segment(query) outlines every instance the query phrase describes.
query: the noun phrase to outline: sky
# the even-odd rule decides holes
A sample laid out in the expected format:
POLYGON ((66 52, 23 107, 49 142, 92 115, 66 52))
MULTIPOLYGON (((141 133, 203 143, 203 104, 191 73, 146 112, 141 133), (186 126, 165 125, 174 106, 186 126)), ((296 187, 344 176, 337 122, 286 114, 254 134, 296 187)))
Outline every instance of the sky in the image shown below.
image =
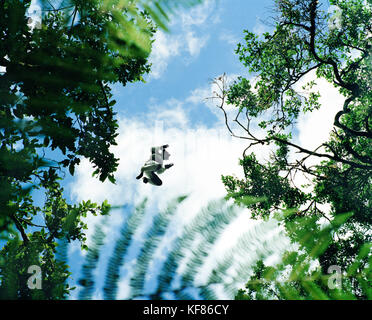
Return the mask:
MULTIPOLYGON (((162 243, 165 249, 171 246, 175 235, 210 201, 226 196, 226 191, 221 180, 221 175, 233 175, 242 179, 243 175, 239 160, 246 146, 245 141, 231 137, 226 129, 222 113, 209 98, 217 88, 211 81, 225 73, 229 82, 239 76, 252 77, 242 65, 234 51, 238 42, 242 42, 245 28, 260 34, 271 30, 266 22, 273 16, 273 0, 205 0, 202 4, 190 9, 177 12, 171 19, 169 33, 157 31, 150 59, 152 70, 145 78, 146 83, 139 82, 124 86, 112 85, 113 98, 117 101, 115 109, 119 123, 118 145, 111 149, 121 162, 115 175, 117 182, 114 186, 109 182, 102 183, 92 176, 93 169, 89 162, 83 159, 74 176, 68 177, 64 183, 66 194, 72 202, 91 200, 99 203, 107 199, 110 204, 136 206, 144 197, 148 197, 149 217, 156 212, 165 208, 169 201, 180 195, 189 194, 188 198, 180 207, 172 221, 174 233, 168 233, 162 243), (163 185, 158 187, 143 183, 135 179, 143 163, 150 157, 150 147, 169 144, 170 160, 175 165, 162 175, 163 185)), ((336 89, 323 80, 317 80, 317 86, 321 93, 321 109, 315 112, 300 116, 296 129, 295 141, 308 148, 313 148, 328 137, 335 113, 339 110, 342 100, 336 89)), ((240 236, 259 224, 265 224, 269 231, 261 241, 269 239, 276 243, 278 252, 289 246, 286 238, 278 236, 278 229, 273 222, 259 222, 250 220, 248 211, 241 209, 239 214, 231 223, 211 250, 207 262, 200 271, 198 281, 202 284, 218 259, 228 252, 240 236)), ((102 258, 96 273, 98 285, 94 293, 94 299, 102 299, 102 285, 108 256, 111 252, 121 225, 127 216, 125 210, 113 210, 105 230, 109 232, 102 258)), ((78 243, 73 243, 69 249, 69 262, 72 272, 72 284, 78 280, 84 255, 81 251, 78 243)), ((103 223, 99 217, 87 217, 89 245, 95 224, 103 223)), ((128 292, 128 277, 123 277, 117 299, 125 299, 128 292)), ((268 160, 270 149, 254 149, 260 161, 268 160)), ((258 256, 258 249, 248 248, 251 262, 258 256)), ((124 268, 128 275, 135 259, 134 255, 124 268)), ((248 278, 241 277, 235 284, 236 288, 242 287, 248 278)), ((219 298, 234 298, 219 291, 219 298)), ((304 177, 299 176, 297 181, 299 185, 306 182, 304 177)), ((306 80, 315 79, 315 74, 309 74, 306 80)), ((75 290, 71 299, 76 299, 79 291, 75 290)), ((228 115, 233 115, 234 109, 230 107, 228 115)), ((147 284, 151 288, 151 279, 147 284)), ((158 259, 163 259, 160 253, 158 259)), ((236 261, 242 258, 237 256, 236 261)))

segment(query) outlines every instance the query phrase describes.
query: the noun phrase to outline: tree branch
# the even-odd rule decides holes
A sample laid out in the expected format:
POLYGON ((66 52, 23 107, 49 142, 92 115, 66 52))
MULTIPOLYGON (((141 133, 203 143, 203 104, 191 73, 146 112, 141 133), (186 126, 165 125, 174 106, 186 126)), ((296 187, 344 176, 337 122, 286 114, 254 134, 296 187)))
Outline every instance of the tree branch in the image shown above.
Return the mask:
POLYGON ((340 122, 340 120, 341 116, 350 112, 350 110, 348 107, 351 102, 355 99, 355 96, 350 96, 352 97, 347 98, 344 103, 343 110, 337 112, 336 117, 335 115, 334 125, 342 129, 347 133, 354 136, 358 136, 363 137, 372 138, 372 132, 368 131, 359 131, 351 129, 346 126, 340 122))
POLYGON ((322 59, 317 53, 315 48, 316 26, 316 17, 318 0, 312 0, 309 8, 310 10, 310 24, 311 24, 309 32, 310 32, 310 42, 307 43, 312 54, 317 61, 323 64, 327 64, 332 66, 335 77, 337 81, 336 83, 342 87, 346 89, 351 91, 356 96, 359 89, 359 86, 356 84, 350 84, 343 81, 339 72, 337 64, 333 59, 329 58, 326 60, 322 59))
MULTIPOLYGON (((245 153, 251 146, 258 144, 268 144, 272 141, 275 141, 297 149, 300 153, 304 153, 310 156, 316 156, 322 158, 327 158, 334 161, 349 165, 355 168, 364 169, 372 169, 372 165, 367 165, 345 159, 340 156, 333 150, 334 155, 329 154, 325 153, 320 153, 316 151, 322 146, 324 146, 324 144, 318 147, 313 151, 302 147, 289 141, 276 136, 272 136, 262 139, 257 138, 250 132, 249 127, 245 128, 240 122, 235 120, 244 130, 249 136, 239 136, 234 133, 229 124, 228 117, 224 107, 226 96, 226 92, 224 91, 220 94, 216 93, 216 97, 213 98, 218 98, 222 101, 216 106, 223 112, 225 124, 231 136, 238 138, 253 141, 244 151, 243 156, 245 153)), ((345 101, 344 108, 347 108, 348 103, 345 101)), ((351 102, 352 98, 349 98, 346 100, 351 102)), ((224 82, 226 78, 222 78, 221 81, 224 82)))
POLYGON ((24 230, 23 226, 22 225, 18 219, 13 213, 10 217, 14 222, 16 227, 21 234, 23 241, 26 244, 28 244, 30 241, 24 230))

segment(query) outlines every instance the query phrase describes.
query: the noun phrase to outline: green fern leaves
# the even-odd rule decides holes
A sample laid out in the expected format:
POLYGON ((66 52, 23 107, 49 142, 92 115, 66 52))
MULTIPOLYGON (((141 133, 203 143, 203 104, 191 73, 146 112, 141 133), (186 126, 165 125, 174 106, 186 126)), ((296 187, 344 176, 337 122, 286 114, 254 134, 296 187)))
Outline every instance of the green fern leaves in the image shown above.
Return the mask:
MULTIPOLYGON (((242 210, 235 205, 230 205, 223 199, 211 202, 185 225, 180 234, 175 235, 171 226, 176 212, 180 205, 186 200, 188 196, 181 196, 171 201, 166 209, 154 215, 148 224, 146 212, 146 199, 137 206, 124 222, 107 265, 103 290, 104 299, 112 300, 118 298, 119 284, 125 283, 128 292, 127 299, 217 299, 214 285, 222 285, 230 291, 229 295, 232 299, 237 289, 237 283, 243 281, 242 276, 230 281, 224 285, 225 278, 223 272, 234 265, 233 261, 236 256, 242 257, 252 255, 252 247, 255 247, 254 237, 243 236, 233 249, 234 257, 230 255, 224 258, 222 254, 219 262, 214 261, 215 265, 211 273, 204 282, 197 279, 202 268, 206 266, 214 247, 226 229, 242 210), (137 234, 144 226, 143 241, 139 242, 137 234), (163 244, 169 239, 173 239, 171 243, 163 244), (124 275, 123 268, 127 271, 124 275)), ((83 287, 78 296, 82 299, 91 299, 94 288, 96 284, 92 276, 92 272, 98 265, 104 237, 101 227, 97 227, 92 244, 87 254, 79 284, 83 287)), ((265 234, 271 226, 263 224, 247 232, 251 233, 255 231, 265 234)), ((262 251, 264 247, 256 246, 262 251)))

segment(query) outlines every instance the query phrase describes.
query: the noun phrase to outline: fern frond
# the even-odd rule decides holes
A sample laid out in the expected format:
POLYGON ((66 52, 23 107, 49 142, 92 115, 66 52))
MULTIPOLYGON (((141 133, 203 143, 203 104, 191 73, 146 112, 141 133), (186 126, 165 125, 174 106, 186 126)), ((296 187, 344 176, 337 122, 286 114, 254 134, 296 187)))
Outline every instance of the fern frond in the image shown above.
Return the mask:
POLYGON ((140 252, 137 258, 137 263, 135 267, 135 271, 134 276, 130 279, 130 284, 132 291, 132 296, 137 296, 143 293, 144 286, 146 273, 148 269, 149 263, 153 256, 154 252, 158 245, 167 228, 171 218, 180 204, 188 197, 186 196, 178 197, 170 203, 166 210, 160 213, 154 217, 152 224, 150 228, 147 232, 145 236, 145 241, 140 250, 140 252))
MULTIPOLYGON (((105 234, 100 225, 96 225, 94 233, 92 239, 92 244, 89 248, 85 258, 85 263, 83 264, 81 273, 82 273, 79 283, 83 288, 79 293, 79 300, 86 300, 91 299, 94 290, 95 284, 94 277, 93 273, 97 266, 100 254, 100 250, 104 243, 105 238, 105 234)), ((102 225, 105 225, 107 222, 106 216, 103 219, 102 225)))
POLYGON ((120 232, 120 237, 116 243, 111 257, 110 257, 106 273, 105 281, 103 290, 104 294, 104 299, 108 300, 112 300, 116 298, 118 287, 118 282, 120 279, 120 269, 123 263, 124 258, 127 252, 132 240, 132 238, 138 228, 141 224, 146 211, 147 197, 134 209, 134 214, 130 214, 127 221, 125 221, 122 228, 120 232))
MULTIPOLYGON (((152 263, 158 263, 155 256, 156 250, 162 249, 162 241, 166 239, 173 216, 180 204, 187 197, 181 197, 172 201, 165 210, 154 215, 150 224, 144 220, 146 209, 146 200, 136 207, 135 211, 130 213, 124 224, 109 261, 103 290, 105 299, 116 299, 120 277, 120 269, 129 256, 130 248, 138 249, 132 273, 128 273, 125 280, 128 286, 130 300, 141 297, 152 299, 163 299, 167 297, 173 299, 217 299, 219 290, 223 290, 225 297, 234 297, 238 287, 246 279, 251 278, 247 285, 247 292, 240 290, 240 296, 245 299, 316 299, 353 298, 353 288, 356 280, 369 297, 371 296, 370 283, 371 268, 370 245, 365 245, 355 261, 345 273, 345 287, 341 293, 338 289, 331 291, 326 289, 329 277, 313 267, 314 260, 332 243, 332 235, 347 219, 350 215, 340 215, 328 225, 319 225, 317 218, 290 216, 288 211, 281 221, 274 219, 255 224, 239 237, 225 255, 213 260, 207 260, 229 225, 243 212, 235 205, 230 205, 223 199, 212 201, 195 216, 189 223, 184 226, 180 235, 175 237, 158 272, 151 271, 152 263), (282 256, 281 262, 274 267, 268 267, 263 264, 255 263, 276 254, 282 256), (149 226, 144 233, 144 240, 139 248, 133 237, 141 226, 149 226), (145 292, 147 281, 156 287, 150 292, 145 292), (199 272, 205 272, 207 276, 206 282, 198 279, 199 272), (284 238, 283 224, 289 238, 284 238), (210 262, 213 270, 206 270, 210 262), (290 238, 293 243, 288 247, 290 238)), ((90 286, 81 291, 82 298, 89 298, 92 294, 92 270, 96 267, 98 257, 95 247, 101 250, 102 243, 95 239, 90 256, 88 252, 84 276, 90 286)))

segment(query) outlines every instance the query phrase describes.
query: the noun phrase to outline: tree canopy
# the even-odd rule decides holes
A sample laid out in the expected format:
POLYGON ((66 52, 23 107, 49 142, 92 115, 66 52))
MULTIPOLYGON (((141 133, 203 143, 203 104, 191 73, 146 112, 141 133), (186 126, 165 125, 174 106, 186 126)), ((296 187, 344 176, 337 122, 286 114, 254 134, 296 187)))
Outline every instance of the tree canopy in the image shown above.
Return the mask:
POLYGON ((339 215, 352 212, 352 216, 344 226, 333 233, 334 241, 319 258, 323 273, 331 265, 337 265, 346 270, 348 264, 355 259, 364 243, 371 241, 372 206, 372 130, 371 88, 372 70, 371 60, 372 44, 372 2, 359 0, 334 0, 329 3, 337 8, 337 12, 327 11, 323 4, 316 0, 275 0, 276 15, 274 19, 272 33, 267 32, 260 36, 245 29, 245 42, 238 44, 236 51, 242 64, 247 68, 254 80, 240 77, 228 88, 225 79, 214 81, 222 90, 215 96, 221 100, 219 105, 225 117, 227 128, 231 135, 247 141, 247 146, 240 161, 244 174, 243 180, 232 176, 222 176, 229 197, 239 202, 247 196, 266 197, 265 202, 247 206, 251 209, 253 217, 265 218, 279 209, 297 208, 297 216, 315 216, 329 222, 339 215), (295 142, 294 132, 299 116, 328 106, 319 104, 320 93, 313 90, 316 78, 304 84, 304 77, 312 72, 333 84, 345 99, 335 116, 329 138, 313 150, 295 142), (259 162, 255 153, 251 151, 254 146, 272 145, 274 150, 268 163, 259 162), (311 190, 295 185, 294 180, 295 174, 302 174, 310 180, 311 190), (224 107, 229 103, 237 108, 236 116, 232 122, 224 107), (330 210, 321 209, 324 204, 330 205, 330 210), (298 84, 302 84, 302 90, 297 89, 298 84))
POLYGON ((0 298, 21 298, 62 299, 70 290, 66 282, 69 272, 66 264, 56 259, 57 246, 65 241, 79 240, 84 249, 86 225, 83 221, 87 214, 107 214, 110 206, 105 201, 101 206, 90 201, 72 205, 66 202, 60 182, 66 174, 74 174, 75 168, 83 157, 89 160, 95 168, 94 174, 102 181, 108 180, 115 184, 114 174, 118 165, 118 160, 109 148, 116 144, 118 126, 114 110, 115 101, 112 97, 111 84, 118 83, 124 86, 131 82, 144 81, 144 75, 150 71, 149 57, 156 28, 167 29, 168 15, 177 7, 190 5, 200 2, 199 0, 186 0, 175 3, 166 0, 154 1, 141 0, 129 1, 103 0, 90 0, 40 1, 41 8, 36 17, 29 14, 30 1, 5 0, 0 2, 0 188, 0 233, 7 243, 1 250, 0 269, 0 298), (43 268, 44 289, 39 294, 27 288, 27 270, 31 262, 43 268), (34 201, 35 191, 45 195, 45 200, 40 208, 34 201), (37 25, 29 22, 33 19, 41 19, 37 25))

